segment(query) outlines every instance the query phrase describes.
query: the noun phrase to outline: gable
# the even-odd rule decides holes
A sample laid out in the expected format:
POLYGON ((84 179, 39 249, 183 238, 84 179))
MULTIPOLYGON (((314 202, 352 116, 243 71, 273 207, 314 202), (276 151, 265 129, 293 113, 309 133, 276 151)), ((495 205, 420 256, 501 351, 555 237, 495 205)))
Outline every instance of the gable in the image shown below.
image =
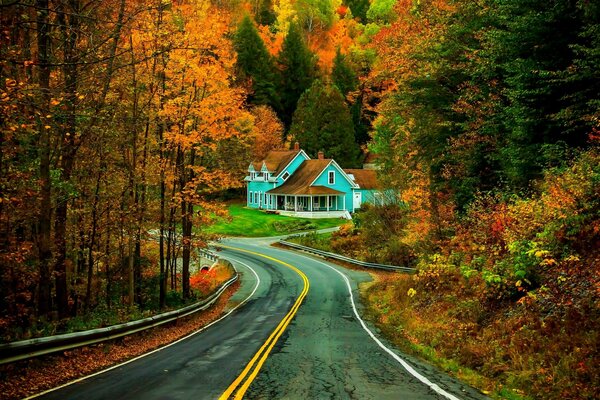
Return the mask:
POLYGON ((281 168, 276 172, 272 174, 277 177, 278 181, 282 182, 286 181, 281 177, 287 172, 292 176, 296 173, 297 169, 306 161, 310 160, 310 159, 303 150, 300 150, 294 157, 290 159, 288 163, 281 168))
POLYGON ((310 185, 326 184, 330 186, 328 178, 329 172, 332 171, 335 173, 335 181, 334 185, 342 187, 346 185, 346 184, 350 187, 358 187, 354 182, 334 160, 325 160, 329 161, 329 165, 324 169, 321 172, 314 180, 310 185), (345 184, 340 181, 340 180, 344 180, 345 184))

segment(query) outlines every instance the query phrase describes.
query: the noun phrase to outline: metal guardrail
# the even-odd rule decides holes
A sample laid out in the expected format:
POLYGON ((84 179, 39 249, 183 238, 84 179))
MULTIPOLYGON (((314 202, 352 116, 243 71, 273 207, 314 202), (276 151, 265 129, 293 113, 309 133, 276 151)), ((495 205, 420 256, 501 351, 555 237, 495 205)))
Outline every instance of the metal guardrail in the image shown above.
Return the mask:
POLYGON ((135 333, 158 326, 206 309, 212 305, 228 287, 238 279, 238 273, 234 277, 221 285, 218 290, 206 299, 186 307, 139 320, 98 329, 39 338, 0 344, 0 365, 39 356, 84 346, 110 340, 135 333))
POLYGON ((305 251, 314 254, 328 258, 334 259, 345 262, 364 267, 371 268, 394 271, 398 271, 411 273, 415 272, 415 268, 389 265, 366 262, 358 260, 332 253, 301 245, 281 240, 280 239, 279 243, 285 246, 299 250, 305 251))

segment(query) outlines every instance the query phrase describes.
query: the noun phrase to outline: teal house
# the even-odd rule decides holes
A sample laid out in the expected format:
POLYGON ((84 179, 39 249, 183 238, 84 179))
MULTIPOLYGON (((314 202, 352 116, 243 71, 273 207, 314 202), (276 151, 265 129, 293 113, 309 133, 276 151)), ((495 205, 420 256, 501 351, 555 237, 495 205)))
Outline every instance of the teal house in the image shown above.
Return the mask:
POLYGON ((357 169, 343 169, 332 159, 326 159, 321 151, 316 159, 312 159, 296 144, 293 150, 275 150, 270 152, 263 161, 251 163, 248 169, 249 175, 244 179, 247 183, 247 207, 269 210, 282 214, 310 218, 327 218, 334 217, 351 218, 351 214, 365 202, 377 203, 380 197, 375 170, 357 169))

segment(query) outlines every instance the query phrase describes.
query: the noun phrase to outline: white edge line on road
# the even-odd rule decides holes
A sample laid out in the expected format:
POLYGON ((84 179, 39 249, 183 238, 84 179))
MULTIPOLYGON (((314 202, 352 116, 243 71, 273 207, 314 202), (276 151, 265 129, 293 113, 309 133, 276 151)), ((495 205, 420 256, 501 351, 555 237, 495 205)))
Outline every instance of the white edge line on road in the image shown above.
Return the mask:
POLYGON ((39 397, 44 395, 90 378, 107 372, 138 360, 142 358, 165 349, 189 338, 205 330, 229 316, 230 314, 250 300, 250 299, 255 293, 260 283, 260 279, 255 270, 248 265, 240 261, 234 260, 248 268, 255 276, 257 280, 256 284, 250 295, 224 315, 218 319, 203 327, 173 342, 131 359, 97 372, 77 379, 56 387, 25 398, 22 400, 27 400, 39 397))
POLYGON ((414 369, 411 365, 387 347, 378 339, 366 325, 366 324, 358 313, 349 279, 346 275, 334 267, 313 258, 308 257, 301 254, 297 254, 303 257, 308 258, 331 269, 340 275, 344 280, 348 289, 353 310, 353 312, 363 328, 368 334, 377 344, 381 348, 399 363, 414 377, 427 386, 433 391, 450 400, 461 400, 452 394, 447 392, 414 369))

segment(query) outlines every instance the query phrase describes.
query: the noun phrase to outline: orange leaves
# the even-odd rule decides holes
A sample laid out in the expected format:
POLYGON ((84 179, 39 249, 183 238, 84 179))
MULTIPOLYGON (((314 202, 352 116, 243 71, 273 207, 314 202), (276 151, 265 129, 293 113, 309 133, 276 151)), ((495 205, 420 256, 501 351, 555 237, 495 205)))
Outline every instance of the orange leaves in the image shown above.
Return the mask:
POLYGON ((267 49, 271 56, 276 56, 281 50, 285 36, 284 32, 279 32, 273 33, 269 26, 265 26, 259 25, 258 29, 259 35, 263 41, 267 49))
POLYGON ((253 160, 260 160, 264 159, 268 152, 274 149, 283 147, 283 140, 284 128, 282 123, 272 109, 267 106, 257 106, 250 111, 254 117, 254 127, 253 160))
POLYGON ((418 62, 415 55, 424 48, 435 44, 438 37, 442 35, 446 27, 440 19, 441 15, 452 11, 447 0, 432 1, 420 6, 419 12, 415 12, 413 0, 402 0, 397 2, 395 9, 398 18, 390 26, 382 28, 373 41, 373 47, 378 51, 379 57, 373 72, 373 76, 395 76, 399 81, 413 75, 423 73, 423 68, 429 68, 433 67, 418 62))

